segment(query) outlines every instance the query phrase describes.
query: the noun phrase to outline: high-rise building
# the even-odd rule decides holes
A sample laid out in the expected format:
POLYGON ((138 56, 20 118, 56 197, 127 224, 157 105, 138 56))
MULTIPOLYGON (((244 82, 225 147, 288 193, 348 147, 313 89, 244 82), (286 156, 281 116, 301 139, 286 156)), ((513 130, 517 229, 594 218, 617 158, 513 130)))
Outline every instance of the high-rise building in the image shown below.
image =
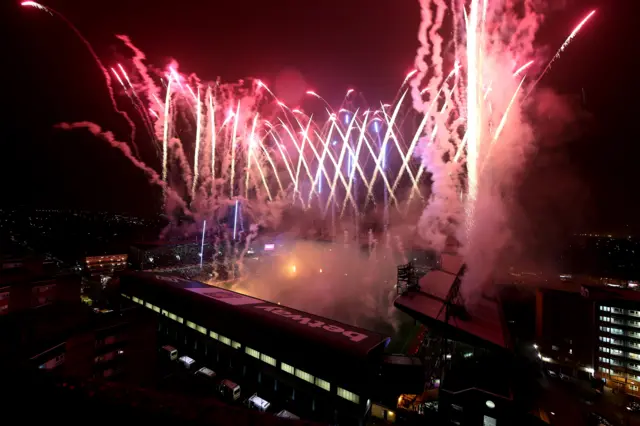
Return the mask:
POLYGON ((594 325, 596 338, 594 345, 594 361, 596 377, 601 378, 608 386, 640 398, 640 292, 626 289, 603 287, 583 287, 583 294, 594 302, 594 325))
POLYGON ((603 285, 593 286, 583 285, 579 291, 538 290, 537 305, 537 332, 536 343, 540 358, 545 364, 545 368, 551 372, 582 379, 595 378, 601 380, 603 385, 640 398, 640 292, 627 288, 615 287, 603 285))

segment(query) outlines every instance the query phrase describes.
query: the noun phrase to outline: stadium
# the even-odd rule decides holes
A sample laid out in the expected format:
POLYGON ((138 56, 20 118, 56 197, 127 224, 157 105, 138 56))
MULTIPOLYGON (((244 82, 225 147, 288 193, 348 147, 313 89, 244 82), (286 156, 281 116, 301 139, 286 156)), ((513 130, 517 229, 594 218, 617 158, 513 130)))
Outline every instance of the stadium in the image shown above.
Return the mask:
POLYGON ((255 390, 268 400, 302 417, 342 424, 362 424, 376 400, 377 409, 382 410, 384 400, 391 408, 398 394, 423 392, 422 368, 420 363, 404 357, 390 356, 384 353, 391 338, 384 335, 217 287, 213 287, 199 282, 147 272, 126 272, 120 276, 120 290, 124 303, 136 303, 156 313, 159 318, 159 344, 169 344, 225 377, 255 390))
MULTIPOLYGON (((514 420, 512 388, 513 366, 512 347, 498 299, 486 296, 467 307, 458 290, 466 267, 459 256, 447 252, 438 257, 424 252, 407 252, 413 261, 397 268, 398 259, 370 252, 367 246, 345 248, 338 244, 264 235, 246 246, 239 277, 225 280, 204 278, 203 282, 175 273, 180 262, 169 268, 158 264, 160 259, 190 259, 194 277, 203 277, 197 244, 153 245, 136 247, 142 257, 154 256, 153 270, 124 273, 120 279, 120 290, 126 303, 134 302, 154 312, 159 318, 159 343, 171 345, 216 372, 256 391, 274 405, 307 419, 343 424, 362 424, 371 415, 394 423, 397 417, 481 419, 485 416, 509 422, 514 420), (363 266, 376 276, 382 270, 391 271, 391 275, 380 278, 377 286, 368 286, 363 266), (317 269, 327 253, 333 253, 329 261, 336 273, 317 269), (359 265, 354 253, 365 256, 366 262, 359 265), (353 272, 353 280, 342 278, 346 271, 353 272), (312 244, 313 250, 305 256, 306 244, 312 244), (375 290, 381 297, 371 305, 375 290), (467 407, 463 414, 458 407, 467 407)), ((204 252, 218 253, 205 245, 199 245, 204 252)))

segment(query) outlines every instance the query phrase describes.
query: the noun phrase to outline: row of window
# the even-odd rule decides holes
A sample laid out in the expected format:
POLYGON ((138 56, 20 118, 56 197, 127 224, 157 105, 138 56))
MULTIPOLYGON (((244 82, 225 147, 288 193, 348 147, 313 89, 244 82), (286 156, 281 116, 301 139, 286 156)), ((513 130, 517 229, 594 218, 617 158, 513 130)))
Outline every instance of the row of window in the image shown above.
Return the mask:
POLYGON ((633 327, 640 328, 640 321, 630 320, 626 321, 621 319, 604 316, 600 316, 599 319, 603 322, 609 322, 614 324, 625 325, 625 324, 633 327))
POLYGON ((623 356, 624 354, 624 352, 618 349, 605 347, 599 347, 599 349, 601 352, 608 353, 619 356, 623 356))
POLYGON ((631 310, 631 309, 627 310, 620 308, 605 306, 600 306, 599 309, 604 312, 609 312, 619 314, 626 314, 628 315, 640 317, 640 311, 635 310, 631 310))
POLYGON ((625 377, 629 380, 636 381, 640 381, 640 375, 626 374, 626 376, 624 372, 609 368, 600 366, 598 369, 601 373, 613 375, 618 376, 622 378, 626 378, 625 377))
MULTIPOLYGON (((302 370, 296 368, 281 361, 281 369, 285 372, 294 375, 302 380, 315 385, 326 391, 331 391, 331 384, 323 379, 314 376, 302 370)), ((161 308, 134 296, 131 297, 123 293, 122 296, 165 316, 181 324, 185 324, 185 320, 182 318, 161 308)), ((248 355, 274 367, 277 367, 277 360, 272 357, 247 346, 245 346, 245 353, 248 355)), ((209 329, 208 336, 238 350, 242 345, 238 342, 234 341, 209 329)), ((337 395, 345 399, 354 403, 359 404, 359 395, 339 387, 337 387, 337 395)), ((207 336, 207 329, 187 319, 186 326, 207 336)))
POLYGON ((599 357, 599 361, 604 364, 610 364, 616 366, 621 366, 625 365, 621 361, 614 359, 603 357, 599 357))
MULTIPOLYGON (((603 336, 599 336, 599 340, 603 342, 608 343, 614 345, 618 345, 622 346, 624 345, 624 341, 620 339, 612 338, 603 336)), ((637 345, 637 344, 630 342, 628 342, 629 346, 637 345)))
MULTIPOLYGON (((600 326, 600 331, 604 331, 606 333, 616 334, 621 336, 626 334, 627 336, 632 337, 636 339, 640 339, 640 333, 636 331, 630 331, 628 329, 625 333, 625 331, 618 328, 600 326)), ((637 344, 632 344, 630 345, 636 347, 639 345, 637 344)))
POLYGON ((616 328, 615 328, 600 326, 599 328, 601 332, 602 331, 609 333, 618 335, 622 335, 624 334, 623 330, 616 328))

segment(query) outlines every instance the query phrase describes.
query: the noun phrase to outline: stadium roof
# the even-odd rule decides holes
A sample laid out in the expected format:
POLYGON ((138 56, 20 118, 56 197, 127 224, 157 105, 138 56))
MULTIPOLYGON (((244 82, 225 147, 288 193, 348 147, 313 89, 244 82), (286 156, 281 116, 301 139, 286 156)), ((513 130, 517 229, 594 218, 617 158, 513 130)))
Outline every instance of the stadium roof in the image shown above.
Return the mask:
POLYGON ((441 261, 441 269, 428 272, 419 282, 420 291, 410 291, 398 297, 394 303, 397 308, 420 320, 428 326, 449 333, 452 338, 473 344, 495 346, 504 348, 509 347, 501 311, 497 301, 482 295, 478 297, 471 303, 467 303, 463 306, 458 302, 453 304, 450 298, 451 289, 456 281, 461 275, 463 268, 463 262, 461 257, 443 254, 441 261), (464 311, 464 315, 450 315, 447 323, 446 314, 448 305, 450 313, 453 307, 464 311))
POLYGON ((225 289, 176 277, 144 272, 126 272, 121 277, 122 290, 150 301, 167 310, 182 308, 183 312, 189 312, 190 318, 184 318, 213 328, 220 333, 226 333, 235 340, 270 348, 275 347, 285 351, 299 352, 300 357, 315 353, 326 357, 328 348, 341 355, 365 358, 374 352, 382 352, 390 339, 378 333, 352 326, 225 289))

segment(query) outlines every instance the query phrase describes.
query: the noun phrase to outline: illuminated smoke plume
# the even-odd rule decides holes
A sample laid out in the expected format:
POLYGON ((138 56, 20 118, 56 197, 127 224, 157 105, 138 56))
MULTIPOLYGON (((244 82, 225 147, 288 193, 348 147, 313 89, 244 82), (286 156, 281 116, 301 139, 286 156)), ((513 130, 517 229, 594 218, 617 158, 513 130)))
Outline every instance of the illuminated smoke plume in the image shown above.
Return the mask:
MULTIPOLYGON (((533 47, 534 38, 542 17, 541 3, 533 0, 512 0, 504 2, 493 2, 486 0, 455 1, 448 5, 440 0, 420 0, 422 22, 417 36, 420 43, 416 58, 417 73, 410 82, 414 109, 428 118, 417 151, 427 172, 431 174, 432 192, 418 226, 419 233, 430 247, 442 252, 447 241, 454 238, 462 245, 461 252, 468 266, 462 292, 469 298, 477 297, 490 281, 502 252, 511 242, 509 213, 512 208, 517 188, 518 177, 533 146, 533 132, 525 114, 526 98, 550 65, 537 78, 529 76, 533 64, 540 61, 533 47), (441 32, 444 27, 453 27, 452 48, 443 52, 441 32), (443 78, 443 67, 451 67, 451 78, 443 78)), ((556 59, 588 19, 593 16, 593 11, 577 26, 552 60, 556 59)))
POLYGON ((284 248, 278 247, 275 255, 256 258, 247 258, 243 265, 250 272, 246 277, 233 284, 232 289, 236 291, 337 320, 354 325, 388 332, 397 325, 400 315, 393 307, 391 300, 397 294, 394 287, 395 277, 395 260, 388 258, 380 258, 372 263, 367 252, 356 247, 292 239, 286 240, 284 248))

